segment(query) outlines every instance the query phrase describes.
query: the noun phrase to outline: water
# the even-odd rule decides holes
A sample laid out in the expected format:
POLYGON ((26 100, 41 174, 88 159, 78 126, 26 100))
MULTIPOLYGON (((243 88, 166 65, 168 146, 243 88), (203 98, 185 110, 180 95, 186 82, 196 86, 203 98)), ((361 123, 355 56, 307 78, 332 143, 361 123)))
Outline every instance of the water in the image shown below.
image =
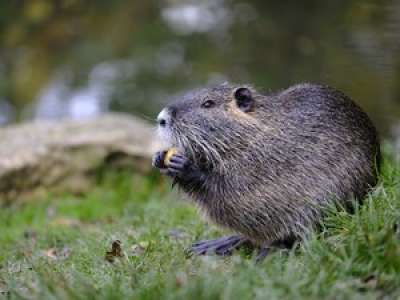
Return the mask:
POLYGON ((170 97, 186 89, 228 80, 249 83, 268 90, 281 89, 298 82, 314 82, 326 84, 339 88, 356 100, 370 115, 383 135, 399 132, 395 127, 400 121, 400 0, 384 1, 300 1, 288 3, 262 0, 249 2, 229 0, 204 1, 96 1, 91 3, 69 0, 59 1, 39 0, 14 3, 5 0, 0 6, 0 123, 32 118, 58 118, 63 117, 82 118, 99 114, 109 110, 131 112, 152 119, 170 97))

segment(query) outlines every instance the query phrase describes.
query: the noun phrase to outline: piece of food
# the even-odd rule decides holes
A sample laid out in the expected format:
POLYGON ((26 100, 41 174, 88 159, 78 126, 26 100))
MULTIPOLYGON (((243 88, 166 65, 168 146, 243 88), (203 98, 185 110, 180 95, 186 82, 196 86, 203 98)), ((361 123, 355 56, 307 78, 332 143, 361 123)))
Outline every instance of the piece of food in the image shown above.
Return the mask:
POLYGON ((164 159, 164 164, 167 165, 169 164, 170 160, 174 154, 178 153, 178 149, 174 147, 172 148, 170 148, 167 152, 164 159))

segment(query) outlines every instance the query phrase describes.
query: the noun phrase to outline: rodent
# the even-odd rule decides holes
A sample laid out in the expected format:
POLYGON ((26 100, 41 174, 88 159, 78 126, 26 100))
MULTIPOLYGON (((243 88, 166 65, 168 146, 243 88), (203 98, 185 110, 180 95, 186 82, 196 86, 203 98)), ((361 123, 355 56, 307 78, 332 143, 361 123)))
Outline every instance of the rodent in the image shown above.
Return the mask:
POLYGON ((161 151, 155 155, 153 163, 163 173, 172 177, 174 181, 213 222, 238 234, 237 239, 229 242, 223 239, 195 244, 193 250, 200 254, 223 249, 222 254, 230 252, 239 241, 246 240, 259 247, 268 247, 277 243, 297 240, 319 225, 324 216, 327 207, 336 204, 347 208, 353 199, 362 200, 377 183, 380 158, 380 145, 377 131, 367 114, 345 94, 331 87, 313 84, 298 84, 281 91, 272 93, 260 93, 253 86, 225 83, 218 86, 191 91, 162 110, 158 117, 158 131, 160 136, 169 146, 178 149, 166 164, 163 160, 167 151, 161 151))

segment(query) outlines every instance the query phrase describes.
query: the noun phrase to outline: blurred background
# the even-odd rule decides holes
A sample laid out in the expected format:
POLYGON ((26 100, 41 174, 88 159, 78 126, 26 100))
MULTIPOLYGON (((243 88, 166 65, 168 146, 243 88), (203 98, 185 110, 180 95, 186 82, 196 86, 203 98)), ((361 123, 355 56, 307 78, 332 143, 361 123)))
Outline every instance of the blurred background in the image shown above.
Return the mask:
POLYGON ((382 135, 389 136, 395 134, 400 118, 400 0, 360 1, 350 0, 328 1, 309 0, 288 2, 259 0, 249 1, 238 0, 194 1, 173 0, 145 1, 100 0, 94 1, 64 0, 16 0, 0 2, 0 125, 36 118, 57 119, 64 117, 83 118, 100 114, 107 111, 121 111, 152 119, 170 97, 187 89, 228 80, 238 82, 251 83, 268 90, 284 88, 294 83, 307 81, 327 84, 339 88, 352 97, 366 110, 376 123, 382 135))

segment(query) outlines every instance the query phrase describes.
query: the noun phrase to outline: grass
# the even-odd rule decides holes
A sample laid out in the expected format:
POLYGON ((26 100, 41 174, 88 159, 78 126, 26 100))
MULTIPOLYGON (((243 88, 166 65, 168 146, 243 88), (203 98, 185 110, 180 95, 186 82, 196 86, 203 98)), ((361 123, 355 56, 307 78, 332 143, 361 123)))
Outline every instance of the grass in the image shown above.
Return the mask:
POLYGON ((0 208, 0 298, 13 299, 323 299, 358 299, 395 298, 400 297, 400 235, 398 225, 400 214, 400 167, 387 154, 380 185, 354 214, 332 211, 325 222, 323 232, 314 234, 297 248, 290 251, 277 251, 271 255, 260 265, 255 265, 253 260, 247 253, 239 253, 229 258, 205 257, 186 258, 184 250, 194 240, 211 237, 221 234, 219 230, 203 221, 192 206, 180 200, 180 196, 170 190, 169 184, 152 175, 147 178, 125 174, 109 174, 102 179, 98 187, 83 196, 50 196, 46 199, 0 208), (123 252, 111 263, 104 258, 114 240, 121 240, 123 252))

